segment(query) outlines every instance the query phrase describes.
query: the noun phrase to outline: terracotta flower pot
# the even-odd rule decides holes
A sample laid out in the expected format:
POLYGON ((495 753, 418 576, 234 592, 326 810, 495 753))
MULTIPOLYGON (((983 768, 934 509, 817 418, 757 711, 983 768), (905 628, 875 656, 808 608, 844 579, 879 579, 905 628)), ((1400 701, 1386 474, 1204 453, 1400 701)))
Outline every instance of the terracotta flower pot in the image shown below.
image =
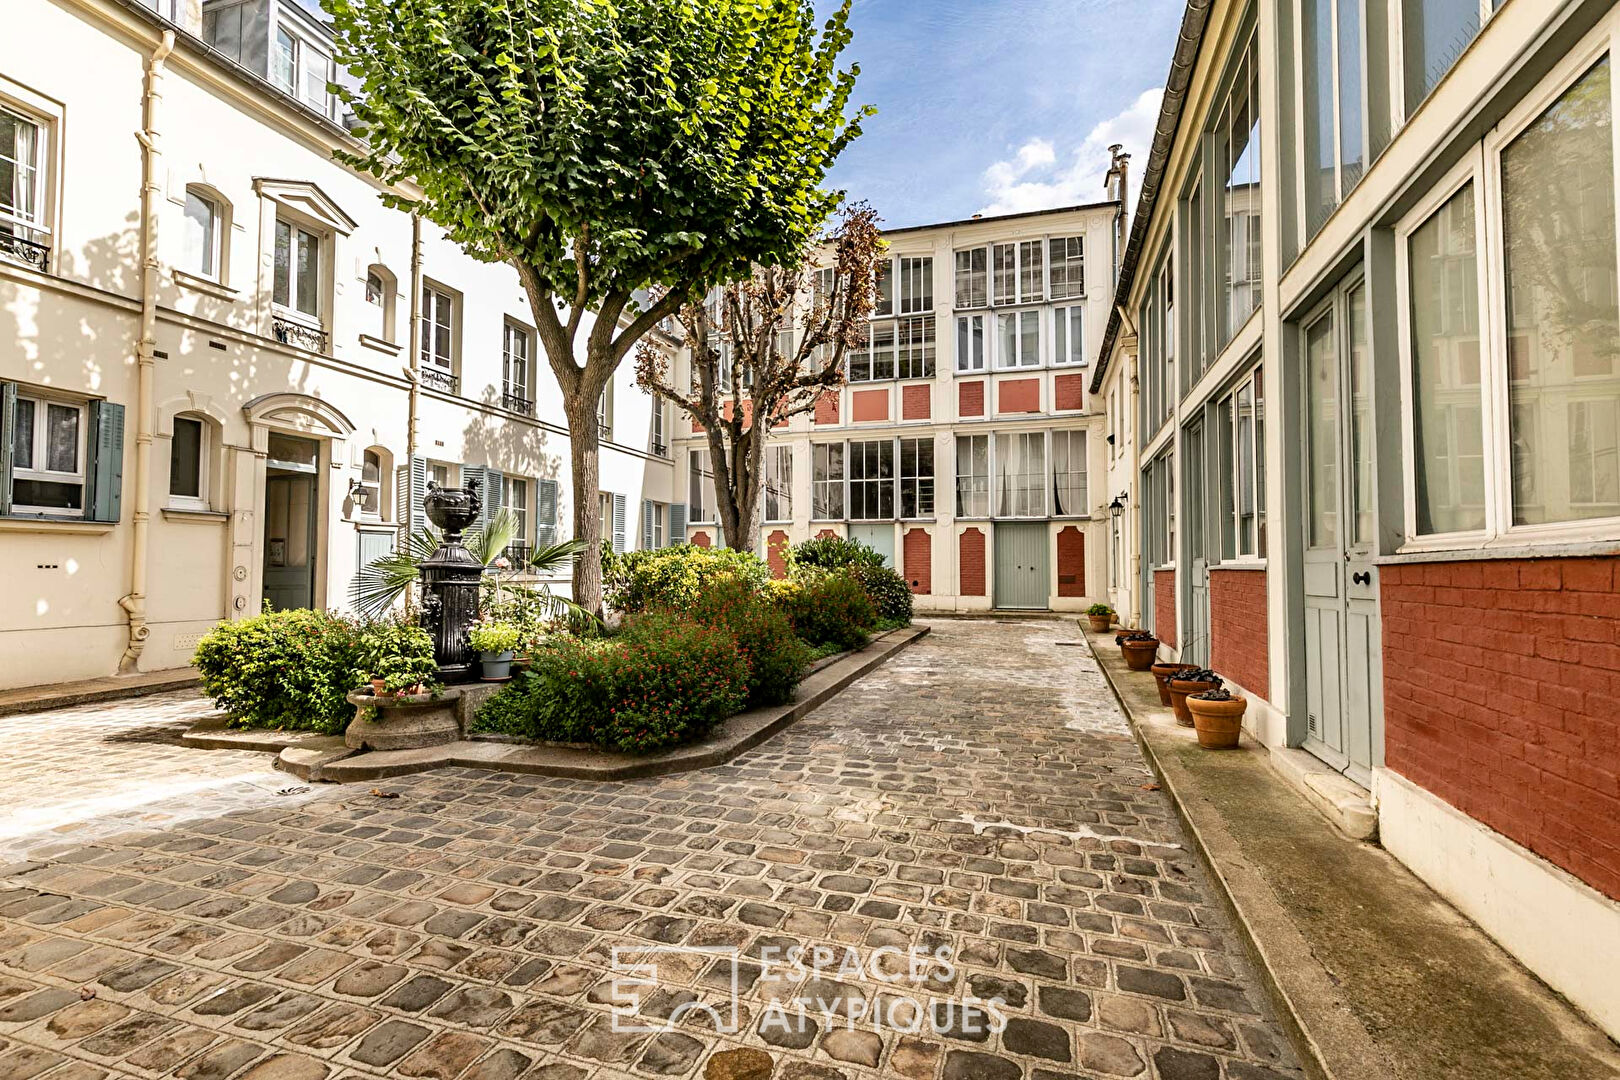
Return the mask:
POLYGON ((1141 632, 1137 629, 1119 629, 1115 634, 1115 644, 1122 647, 1126 638, 1131 634, 1141 632))
POLYGON ((1100 615, 1087 615, 1091 629, 1095 633, 1105 633, 1110 627, 1112 620, 1112 616, 1100 615))
POLYGON ((1168 683, 1169 678, 1182 671, 1196 670, 1196 665, 1177 663, 1155 663, 1150 668, 1156 682, 1161 704, 1167 706, 1172 704, 1168 683))
POLYGON ((1233 749, 1238 747, 1242 720, 1247 702, 1245 698, 1237 697, 1223 701, 1203 700, 1194 696, 1186 698, 1185 704, 1191 713, 1199 745, 1207 749, 1233 749))
POLYGON ((1149 671, 1156 658, 1159 642, 1155 640, 1125 641, 1122 648, 1127 666, 1132 671, 1149 671))
POLYGON ((372 678, 370 682, 374 696, 382 697, 386 692, 386 683, 385 679, 379 678, 372 678))
POLYGON ((1168 681, 1168 688, 1171 699, 1171 703, 1178 724, 1190 727, 1194 726, 1192 715, 1186 703, 1187 695, 1198 693, 1217 688, 1218 684, 1211 682, 1194 682, 1171 677, 1168 681))

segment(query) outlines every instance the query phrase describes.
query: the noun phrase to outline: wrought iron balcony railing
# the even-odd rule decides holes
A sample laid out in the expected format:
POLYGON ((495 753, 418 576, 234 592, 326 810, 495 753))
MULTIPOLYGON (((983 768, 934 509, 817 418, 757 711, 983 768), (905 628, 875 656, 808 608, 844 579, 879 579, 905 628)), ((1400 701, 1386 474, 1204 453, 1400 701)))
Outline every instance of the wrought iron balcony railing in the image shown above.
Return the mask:
POLYGON ((664 442, 654 440, 651 445, 650 451, 654 456, 661 457, 669 457, 669 448, 664 442))
POLYGON ((459 378, 452 373, 441 368, 432 365, 422 367, 419 372, 422 385, 451 394, 458 393, 459 378))
POLYGON ((506 389, 502 395, 502 407, 510 411, 531 417, 535 415, 535 404, 533 400, 506 389))
POLYGON ((272 316, 272 336, 279 342, 321 353, 327 352, 328 335, 325 330, 278 316, 272 316))
POLYGON ((41 244, 10 233, 0 232, 0 256, 28 265, 43 272, 47 270, 50 250, 48 245, 41 244))

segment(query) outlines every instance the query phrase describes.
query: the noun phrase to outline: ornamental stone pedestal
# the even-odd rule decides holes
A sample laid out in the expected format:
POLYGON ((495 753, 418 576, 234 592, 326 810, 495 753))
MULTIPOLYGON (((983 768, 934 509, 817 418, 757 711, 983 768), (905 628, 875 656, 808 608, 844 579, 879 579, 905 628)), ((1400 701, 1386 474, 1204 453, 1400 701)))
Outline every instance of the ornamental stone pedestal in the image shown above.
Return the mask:
POLYGON ((443 531, 443 540, 433 555, 419 565, 423 594, 420 622, 433 639, 440 678, 449 685, 473 679, 475 657, 466 635, 479 616, 479 587, 485 567, 467 551, 462 542, 463 531, 478 519, 482 508, 479 480, 473 479, 463 488, 441 488, 429 481, 424 505, 428 518, 443 531))

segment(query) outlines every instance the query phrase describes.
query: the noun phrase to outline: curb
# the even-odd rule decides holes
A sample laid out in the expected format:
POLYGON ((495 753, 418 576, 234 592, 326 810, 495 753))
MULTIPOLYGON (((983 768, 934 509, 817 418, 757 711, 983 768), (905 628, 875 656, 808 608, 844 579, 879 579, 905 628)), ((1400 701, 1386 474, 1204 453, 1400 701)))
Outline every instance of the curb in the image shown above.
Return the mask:
POLYGON ((72 683, 34 687, 0 693, 0 717, 26 714, 101 702, 119 700, 199 687, 201 678, 193 668, 183 668, 172 672, 89 680, 82 684, 72 683), (36 696, 23 697, 26 692, 36 696))

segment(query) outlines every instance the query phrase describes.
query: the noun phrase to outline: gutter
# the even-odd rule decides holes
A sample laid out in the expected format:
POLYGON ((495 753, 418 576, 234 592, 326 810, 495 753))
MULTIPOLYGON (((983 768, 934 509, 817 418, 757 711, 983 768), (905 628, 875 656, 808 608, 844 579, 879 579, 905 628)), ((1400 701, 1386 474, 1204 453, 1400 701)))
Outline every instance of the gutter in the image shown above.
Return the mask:
POLYGON ((1120 329, 1120 309, 1126 304, 1133 285, 1147 231, 1156 208, 1168 160, 1181 121, 1187 90, 1202 42, 1212 0, 1188 0, 1166 84, 1151 151, 1133 219, 1129 243, 1124 254, 1110 318, 1090 386, 1091 394, 1099 393, 1120 329))
POLYGON ((146 595, 150 518, 151 459, 155 425, 154 406, 155 355, 159 276, 157 248, 157 202, 159 194, 160 137, 158 123, 165 64, 175 45, 175 33, 165 29, 148 65, 142 105, 143 129, 135 134, 143 153, 140 213, 141 260, 140 334, 137 346, 138 389, 135 422, 135 479, 133 497, 133 526, 129 592, 118 601, 128 617, 128 643, 118 665, 119 674, 134 674, 150 632, 146 616, 146 595))

